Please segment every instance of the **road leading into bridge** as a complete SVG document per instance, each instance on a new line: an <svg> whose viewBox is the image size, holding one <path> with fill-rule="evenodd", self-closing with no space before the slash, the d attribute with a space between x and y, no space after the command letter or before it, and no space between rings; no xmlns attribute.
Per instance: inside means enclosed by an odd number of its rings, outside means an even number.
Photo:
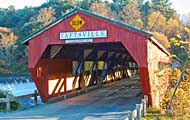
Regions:
<svg viewBox="0 0 190 120"><path fill-rule="evenodd" d="M40 105L36 107L34 107L27 109L9 113L0 113L0 119L5 120L24 120L22 119L31 120L124 120L127 115L129 110L133 110L135 108L135 104L140 103L141 101L141 91L140 80L138 79L123 79L123 80L115 82L114 84L107 85L102 88L97 89L91 92L72 98L58 102L54 103Z"/></svg>

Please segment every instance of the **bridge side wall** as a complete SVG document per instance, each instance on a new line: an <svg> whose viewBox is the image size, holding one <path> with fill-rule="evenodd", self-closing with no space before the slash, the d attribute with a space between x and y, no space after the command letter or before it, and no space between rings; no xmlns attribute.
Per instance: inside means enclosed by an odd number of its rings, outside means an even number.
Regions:
<svg viewBox="0 0 190 120"><path fill-rule="evenodd" d="M161 79L162 78L157 77L156 73L158 73L160 71L164 70L164 67L165 69L168 64L169 66L170 60L168 54L162 51L163 50L152 41L150 40L149 39L147 44L148 46L148 66L150 82L151 88L152 90L150 94L151 94L153 101L153 103L152 101L154 107L158 107L159 109L159 104L162 98L161 94L164 92L166 92L166 90L168 83L168 78L166 75L165 77Z"/></svg>
<svg viewBox="0 0 190 120"><path fill-rule="evenodd" d="M60 59L40 59L38 62L38 63L35 68L30 68L30 71L32 75L34 81L36 85L41 97L43 102L46 102L47 100L47 99L61 95L66 93L66 78L70 76L71 76L72 70L72 61L68 60ZM61 91L63 92L60 92Z"/></svg>

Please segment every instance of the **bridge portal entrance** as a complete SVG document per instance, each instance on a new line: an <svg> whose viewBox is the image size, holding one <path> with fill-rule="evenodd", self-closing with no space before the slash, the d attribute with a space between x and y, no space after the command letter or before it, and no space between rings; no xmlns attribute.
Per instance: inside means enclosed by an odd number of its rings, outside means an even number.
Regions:
<svg viewBox="0 0 190 120"><path fill-rule="evenodd" d="M76 8L65 15L47 26L24 39L22 43L28 45L29 53L29 68L43 102L45 102L49 99L59 96L78 89L84 89L84 88L96 85L100 86L109 82L129 77L129 72L126 70L134 71L139 74L142 88L142 95L148 95L149 99L149 104L152 104L152 100L154 101L151 90L152 85L150 79L153 75L153 71L157 69L160 62L168 63L170 61L168 58L169 53L155 40L151 34L133 27L110 19L79 8Z"/></svg>

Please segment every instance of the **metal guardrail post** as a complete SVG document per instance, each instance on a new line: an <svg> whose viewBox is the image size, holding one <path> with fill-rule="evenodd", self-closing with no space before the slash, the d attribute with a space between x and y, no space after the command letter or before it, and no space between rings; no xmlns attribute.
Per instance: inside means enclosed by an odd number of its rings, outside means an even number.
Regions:
<svg viewBox="0 0 190 120"><path fill-rule="evenodd" d="M10 107L10 96L7 95L6 98L6 111L9 112L10 112L11 108Z"/></svg>

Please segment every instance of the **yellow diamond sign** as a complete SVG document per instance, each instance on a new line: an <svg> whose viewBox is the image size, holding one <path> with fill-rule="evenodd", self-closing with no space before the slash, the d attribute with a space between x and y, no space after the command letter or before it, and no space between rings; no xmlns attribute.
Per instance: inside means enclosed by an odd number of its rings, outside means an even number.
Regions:
<svg viewBox="0 0 190 120"><path fill-rule="evenodd" d="M70 24L73 28L74 29L77 31L78 30L85 24L85 21L78 15L76 15L70 22Z"/></svg>

